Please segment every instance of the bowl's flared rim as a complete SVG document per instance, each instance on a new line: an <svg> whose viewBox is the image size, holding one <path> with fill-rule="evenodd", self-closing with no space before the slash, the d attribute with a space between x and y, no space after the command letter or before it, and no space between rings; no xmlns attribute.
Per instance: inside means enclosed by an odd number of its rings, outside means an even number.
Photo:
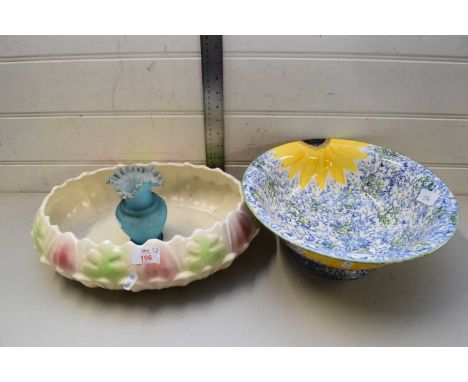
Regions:
<svg viewBox="0 0 468 382"><path fill-rule="evenodd" d="M82 238L78 238L74 232L70 231L62 231L59 226L50 222L50 216L45 213L46 206L49 200L57 191L66 187L71 183L76 182L86 177L94 175L100 172L111 171L115 171L117 168L127 166L122 163L107 167L100 168L95 170L82 172L79 176L68 179L60 185L55 185L42 201L37 213L40 214L45 222L52 231L54 235L59 235L64 234L71 235L75 242L87 242L93 246L98 246L107 243L111 244L118 248L122 248L130 246L139 247L145 247L149 245L156 245L159 243L170 245L180 239L187 240L201 233L205 233L213 231L219 225L228 220L229 216L237 211L241 211L244 203L244 195L242 189L241 182L233 176L225 172L218 168L210 168L205 165L199 165L186 162L161 162L153 161L146 163L134 163L135 165L148 166L150 165L157 166L190 167L196 169L202 169L218 173L224 176L235 184L239 191L240 199L235 208L228 212L225 219L215 221L212 226L205 228L196 228L189 237L178 234L174 235L169 241L165 241L157 239L150 239L143 244L139 245L129 240L121 244L116 244L109 240L105 240L98 243L88 237Z"/></svg>
<svg viewBox="0 0 468 382"><path fill-rule="evenodd" d="M412 256L404 257L379 259L379 261L374 261L368 258L361 259L351 256L346 252L334 249L325 248L312 245L308 242L305 246L302 241L296 238L285 234L286 230L278 225L271 219L264 218L258 211L264 209L250 202L254 199L247 188L246 179L249 173L254 169L257 162L263 159L264 156L276 149L276 146L261 154L252 161L244 173L242 181L242 191L246 206L255 217L259 221L268 229L285 241L299 248L304 251L309 251L314 252L320 255L347 262L382 265L395 263L399 263L419 258L432 253L440 248L448 242L454 235L458 228L459 222L459 208L455 197L446 184L429 169L420 163L404 155L392 150L387 149L396 155L407 160L415 163L429 172L433 178L439 182L447 189L454 204L454 211L457 217L456 224L453 230L443 240L432 247L428 250L417 253ZM379 148L383 147L367 143L368 146Z"/></svg>

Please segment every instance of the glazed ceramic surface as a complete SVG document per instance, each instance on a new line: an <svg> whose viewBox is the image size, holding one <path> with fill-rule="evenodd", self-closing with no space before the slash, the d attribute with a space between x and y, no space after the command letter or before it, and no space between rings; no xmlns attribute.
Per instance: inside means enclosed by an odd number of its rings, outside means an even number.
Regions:
<svg viewBox="0 0 468 382"><path fill-rule="evenodd" d="M412 259L432 252L447 242L454 233L458 222L458 211L455 198L446 185L429 170L411 159L390 150L363 142L335 139L330 139L318 146L302 142L293 142L275 148L261 155L252 162L244 175L243 188L247 205L261 222L280 237L299 254L299 258L304 265L326 275L336 278L358 278L373 268L388 264Z"/></svg>
<svg viewBox="0 0 468 382"><path fill-rule="evenodd" d="M32 232L35 248L41 257L41 261L48 264L64 276L79 281L88 286L137 291L145 289L157 289L186 284L194 280L202 278L230 265L233 260L246 249L259 230L249 211L245 209L240 184L236 179L220 170L188 164L160 163L150 163L160 171L164 179L164 185L156 190L165 201L168 212L167 221L163 232L165 240L152 239L141 245L133 243L120 227L114 213L116 207L120 201L119 195L105 182L120 166L85 173L54 188L44 200L37 213ZM158 255L158 263L135 264L134 257L151 250Z"/></svg>

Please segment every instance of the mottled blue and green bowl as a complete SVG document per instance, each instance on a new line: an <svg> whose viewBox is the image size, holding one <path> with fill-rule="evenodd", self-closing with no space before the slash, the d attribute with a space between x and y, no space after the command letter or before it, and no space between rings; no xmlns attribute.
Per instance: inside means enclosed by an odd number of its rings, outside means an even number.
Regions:
<svg viewBox="0 0 468 382"><path fill-rule="evenodd" d="M420 257L435 251L447 242L455 233L458 222L458 207L453 194L444 183L427 168L405 156L385 148L362 142L338 139L330 139L323 142L301 141L288 143L265 152L253 161L246 171L243 180L243 188L246 204L259 221L281 238L292 250L291 255L307 268L326 276L338 279L354 279L366 275L371 269Z"/></svg>

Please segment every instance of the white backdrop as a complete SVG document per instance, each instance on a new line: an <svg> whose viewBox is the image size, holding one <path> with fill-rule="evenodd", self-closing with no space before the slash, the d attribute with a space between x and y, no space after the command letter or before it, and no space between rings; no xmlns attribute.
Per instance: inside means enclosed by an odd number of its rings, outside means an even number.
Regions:
<svg viewBox="0 0 468 382"><path fill-rule="evenodd" d="M468 193L468 37L453 37L265 36L224 36L225 66L226 150L227 169L237 174L258 154L284 141L332 136L357 139L389 147L428 165L457 193ZM160 160L204 162L201 74L198 36L117 36L101 37L85 36L41 37L11 36L0 38L0 180L0 191L47 191L54 185L83 171L118 162Z"/></svg>

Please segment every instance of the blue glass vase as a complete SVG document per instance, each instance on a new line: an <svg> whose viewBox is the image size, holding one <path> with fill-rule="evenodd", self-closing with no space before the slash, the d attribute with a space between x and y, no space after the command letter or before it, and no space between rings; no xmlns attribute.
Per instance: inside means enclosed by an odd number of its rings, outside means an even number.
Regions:
<svg viewBox="0 0 468 382"><path fill-rule="evenodd" d="M167 218L167 206L164 200L158 195L152 191L152 187L160 187L163 183L163 179L160 173L152 166L143 166L132 165L119 168L115 174L108 179L107 183L114 186L122 199L116 209L115 213L123 231L128 235L133 242L140 245L145 243L147 240L155 238L162 240L163 236L162 232Z"/></svg>

